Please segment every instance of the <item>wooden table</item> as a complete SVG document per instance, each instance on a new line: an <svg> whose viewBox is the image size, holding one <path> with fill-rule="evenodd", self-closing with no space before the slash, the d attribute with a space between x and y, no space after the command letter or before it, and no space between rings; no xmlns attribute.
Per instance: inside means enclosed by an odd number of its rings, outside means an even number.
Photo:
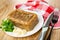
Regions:
<svg viewBox="0 0 60 40"><path fill-rule="evenodd" d="M14 5L16 5L16 3L19 3L14 0L0 0L0 23L1 23L1 21L4 18L7 17L7 14L14 9ZM15 38L15 37L12 37L4 33L3 31L0 30L0 40L38 40L38 38L41 32L41 30L38 31L38 32L30 36L27 37L24 37L24 38ZM52 33L51 40L60 40L60 29L54 29ZM14 1L15 1L15 2ZM16 2L16 3L15 2Z"/></svg>
<svg viewBox="0 0 60 40"><path fill-rule="evenodd" d="M20 38L21 37L17 38L19 37L15 38L17 37L12 37L6 34L2 31L0 29L0 40L38 40L38 39L40 32L40 31L35 34L28 37Z"/></svg>

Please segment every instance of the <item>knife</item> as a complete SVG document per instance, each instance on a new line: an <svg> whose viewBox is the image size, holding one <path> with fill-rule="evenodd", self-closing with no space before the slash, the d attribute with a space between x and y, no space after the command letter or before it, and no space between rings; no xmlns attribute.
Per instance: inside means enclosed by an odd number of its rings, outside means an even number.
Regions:
<svg viewBox="0 0 60 40"><path fill-rule="evenodd" d="M43 25L41 34L40 35L38 39L39 40L43 40L45 36L46 32L48 29L48 28L53 16L53 12L50 14L49 15Z"/></svg>

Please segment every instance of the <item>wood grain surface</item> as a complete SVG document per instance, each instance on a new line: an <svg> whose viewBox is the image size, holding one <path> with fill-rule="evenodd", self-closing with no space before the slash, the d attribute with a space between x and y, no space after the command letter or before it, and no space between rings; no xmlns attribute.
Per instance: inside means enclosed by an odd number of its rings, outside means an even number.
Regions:
<svg viewBox="0 0 60 40"><path fill-rule="evenodd" d="M15 0L0 0L0 24L3 18L4 19L6 16L7 18L8 13L13 10L14 10L14 5L18 4L23 1L20 0L20 2ZM36 33L30 36L22 38L18 38L12 37L6 34L1 30L0 31L0 40L38 40L38 38L40 34L42 29L40 30ZM51 36L51 40L60 40L60 29L54 29ZM50 2L50 4L51 4L51 3ZM55 4L54 3L54 5L55 5Z"/></svg>
<svg viewBox="0 0 60 40"><path fill-rule="evenodd" d="M38 40L38 39L40 32L40 31L33 35L26 37L22 38L18 37L20 38L16 37L12 37L6 34L2 31L0 29L0 40Z"/></svg>

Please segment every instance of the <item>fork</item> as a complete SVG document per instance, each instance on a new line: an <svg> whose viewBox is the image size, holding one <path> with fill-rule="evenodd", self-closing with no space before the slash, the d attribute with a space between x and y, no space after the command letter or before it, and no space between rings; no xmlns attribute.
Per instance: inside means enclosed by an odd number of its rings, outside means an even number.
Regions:
<svg viewBox="0 0 60 40"><path fill-rule="evenodd" d="M52 32L53 29L55 24L57 23L59 16L57 15L53 15L53 17L51 21L52 27L51 29L48 37L47 40L50 40Z"/></svg>

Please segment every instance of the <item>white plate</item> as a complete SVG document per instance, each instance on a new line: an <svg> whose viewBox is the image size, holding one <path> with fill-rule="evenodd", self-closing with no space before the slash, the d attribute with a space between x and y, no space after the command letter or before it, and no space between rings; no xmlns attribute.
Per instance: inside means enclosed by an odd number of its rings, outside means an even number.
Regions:
<svg viewBox="0 0 60 40"><path fill-rule="evenodd" d="M25 10L23 11L33 12L31 13L36 13L38 16L39 23L36 25L32 31L28 31L27 33L23 35L19 35L17 36L15 33L11 32L4 32L7 34L14 37L23 37L29 36L37 32L41 29L44 22L44 20L41 14L41 13L34 12L34 11Z"/></svg>

